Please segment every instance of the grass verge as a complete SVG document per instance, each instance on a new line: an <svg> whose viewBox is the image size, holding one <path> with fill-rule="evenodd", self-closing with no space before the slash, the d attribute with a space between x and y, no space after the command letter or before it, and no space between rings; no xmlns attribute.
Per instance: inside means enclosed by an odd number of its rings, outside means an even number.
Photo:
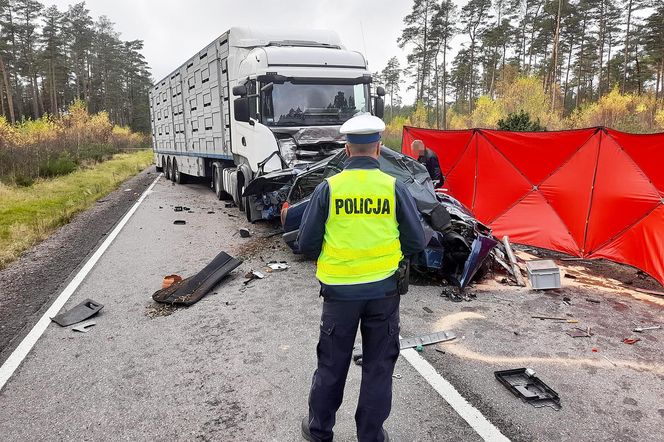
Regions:
<svg viewBox="0 0 664 442"><path fill-rule="evenodd" d="M8 186L0 184L0 269L5 267L23 252L44 239L57 228L69 222L74 215L90 207L94 202L117 188L122 182L138 173L153 162L153 154L151 150L142 150L137 152L114 155L111 159L87 168L83 168L61 177L39 180L29 187Z"/></svg>

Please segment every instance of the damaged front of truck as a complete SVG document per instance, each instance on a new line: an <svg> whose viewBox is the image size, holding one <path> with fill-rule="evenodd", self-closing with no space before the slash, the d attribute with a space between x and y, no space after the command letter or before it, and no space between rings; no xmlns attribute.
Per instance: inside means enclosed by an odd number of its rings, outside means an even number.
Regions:
<svg viewBox="0 0 664 442"><path fill-rule="evenodd" d="M345 137L339 134L340 126L356 114L370 112L382 117L384 90L376 87L372 96L372 78L363 54L347 50L335 38L320 39L316 41L288 40L270 41L250 52L240 68L238 78L247 80L235 91L248 101L249 124L242 128L247 131L261 132L263 137L252 153L260 152L264 157L252 164L253 178L244 189L242 196L246 198L247 216L250 221L277 217L287 194L286 189L276 188L274 179L267 183L262 179L267 173L277 171L284 183L289 181L315 163L336 154L344 147Z"/></svg>

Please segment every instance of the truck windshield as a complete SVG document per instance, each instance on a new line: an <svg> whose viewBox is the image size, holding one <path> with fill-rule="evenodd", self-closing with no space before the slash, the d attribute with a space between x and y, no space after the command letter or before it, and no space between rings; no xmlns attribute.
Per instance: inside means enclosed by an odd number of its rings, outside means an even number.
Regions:
<svg viewBox="0 0 664 442"><path fill-rule="evenodd" d="M357 113L368 111L368 86L363 84L352 85L318 84L294 84L289 81L282 84L274 84L262 92L262 117L263 123L269 126L302 126L325 125L340 125Z"/></svg>

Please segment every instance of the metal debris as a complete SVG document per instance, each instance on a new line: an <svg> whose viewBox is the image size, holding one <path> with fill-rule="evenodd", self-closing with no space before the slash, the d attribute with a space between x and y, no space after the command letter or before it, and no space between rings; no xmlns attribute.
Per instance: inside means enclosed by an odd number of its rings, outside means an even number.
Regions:
<svg viewBox="0 0 664 442"><path fill-rule="evenodd" d="M518 285L524 287L526 286L525 280L524 280L519 267L515 256L510 243L508 236L504 236L502 241L506 251L507 257L509 261L512 268L512 273L515 278Z"/></svg>
<svg viewBox="0 0 664 442"><path fill-rule="evenodd" d="M591 328L589 325L586 329L582 329L578 327L576 327L573 329L565 333L574 338L585 337L590 337L594 334L591 332Z"/></svg>
<svg viewBox="0 0 664 442"><path fill-rule="evenodd" d="M173 223L175 225L185 225L186 223L186 221L184 220L174 220Z"/></svg>
<svg viewBox="0 0 664 442"><path fill-rule="evenodd" d="M640 326L633 329L634 332L641 332L651 330L657 330L661 329L661 326L660 325L657 325L653 326Z"/></svg>
<svg viewBox="0 0 664 442"><path fill-rule="evenodd" d="M265 275L259 271L251 270L249 272L245 274L245 278L249 278L243 282L246 285L250 283L250 282L256 279L264 279Z"/></svg>
<svg viewBox="0 0 664 442"><path fill-rule="evenodd" d="M96 325L96 321L92 320L86 322L72 328L73 332L74 331L85 333L87 332L89 328Z"/></svg>

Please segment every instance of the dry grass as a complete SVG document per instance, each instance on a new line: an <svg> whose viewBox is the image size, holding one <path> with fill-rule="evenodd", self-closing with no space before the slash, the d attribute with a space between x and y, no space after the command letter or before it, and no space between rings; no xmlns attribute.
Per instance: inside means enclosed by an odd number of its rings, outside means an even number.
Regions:
<svg viewBox="0 0 664 442"><path fill-rule="evenodd" d="M58 227L70 221L73 216L89 207L98 199L108 194L128 178L136 174L148 166L153 161L152 150L144 150L127 154L118 154L108 161L87 168L83 168L67 175L51 179L38 180L30 187L9 186L0 184L0 269L16 259L21 253L47 237Z"/></svg>

